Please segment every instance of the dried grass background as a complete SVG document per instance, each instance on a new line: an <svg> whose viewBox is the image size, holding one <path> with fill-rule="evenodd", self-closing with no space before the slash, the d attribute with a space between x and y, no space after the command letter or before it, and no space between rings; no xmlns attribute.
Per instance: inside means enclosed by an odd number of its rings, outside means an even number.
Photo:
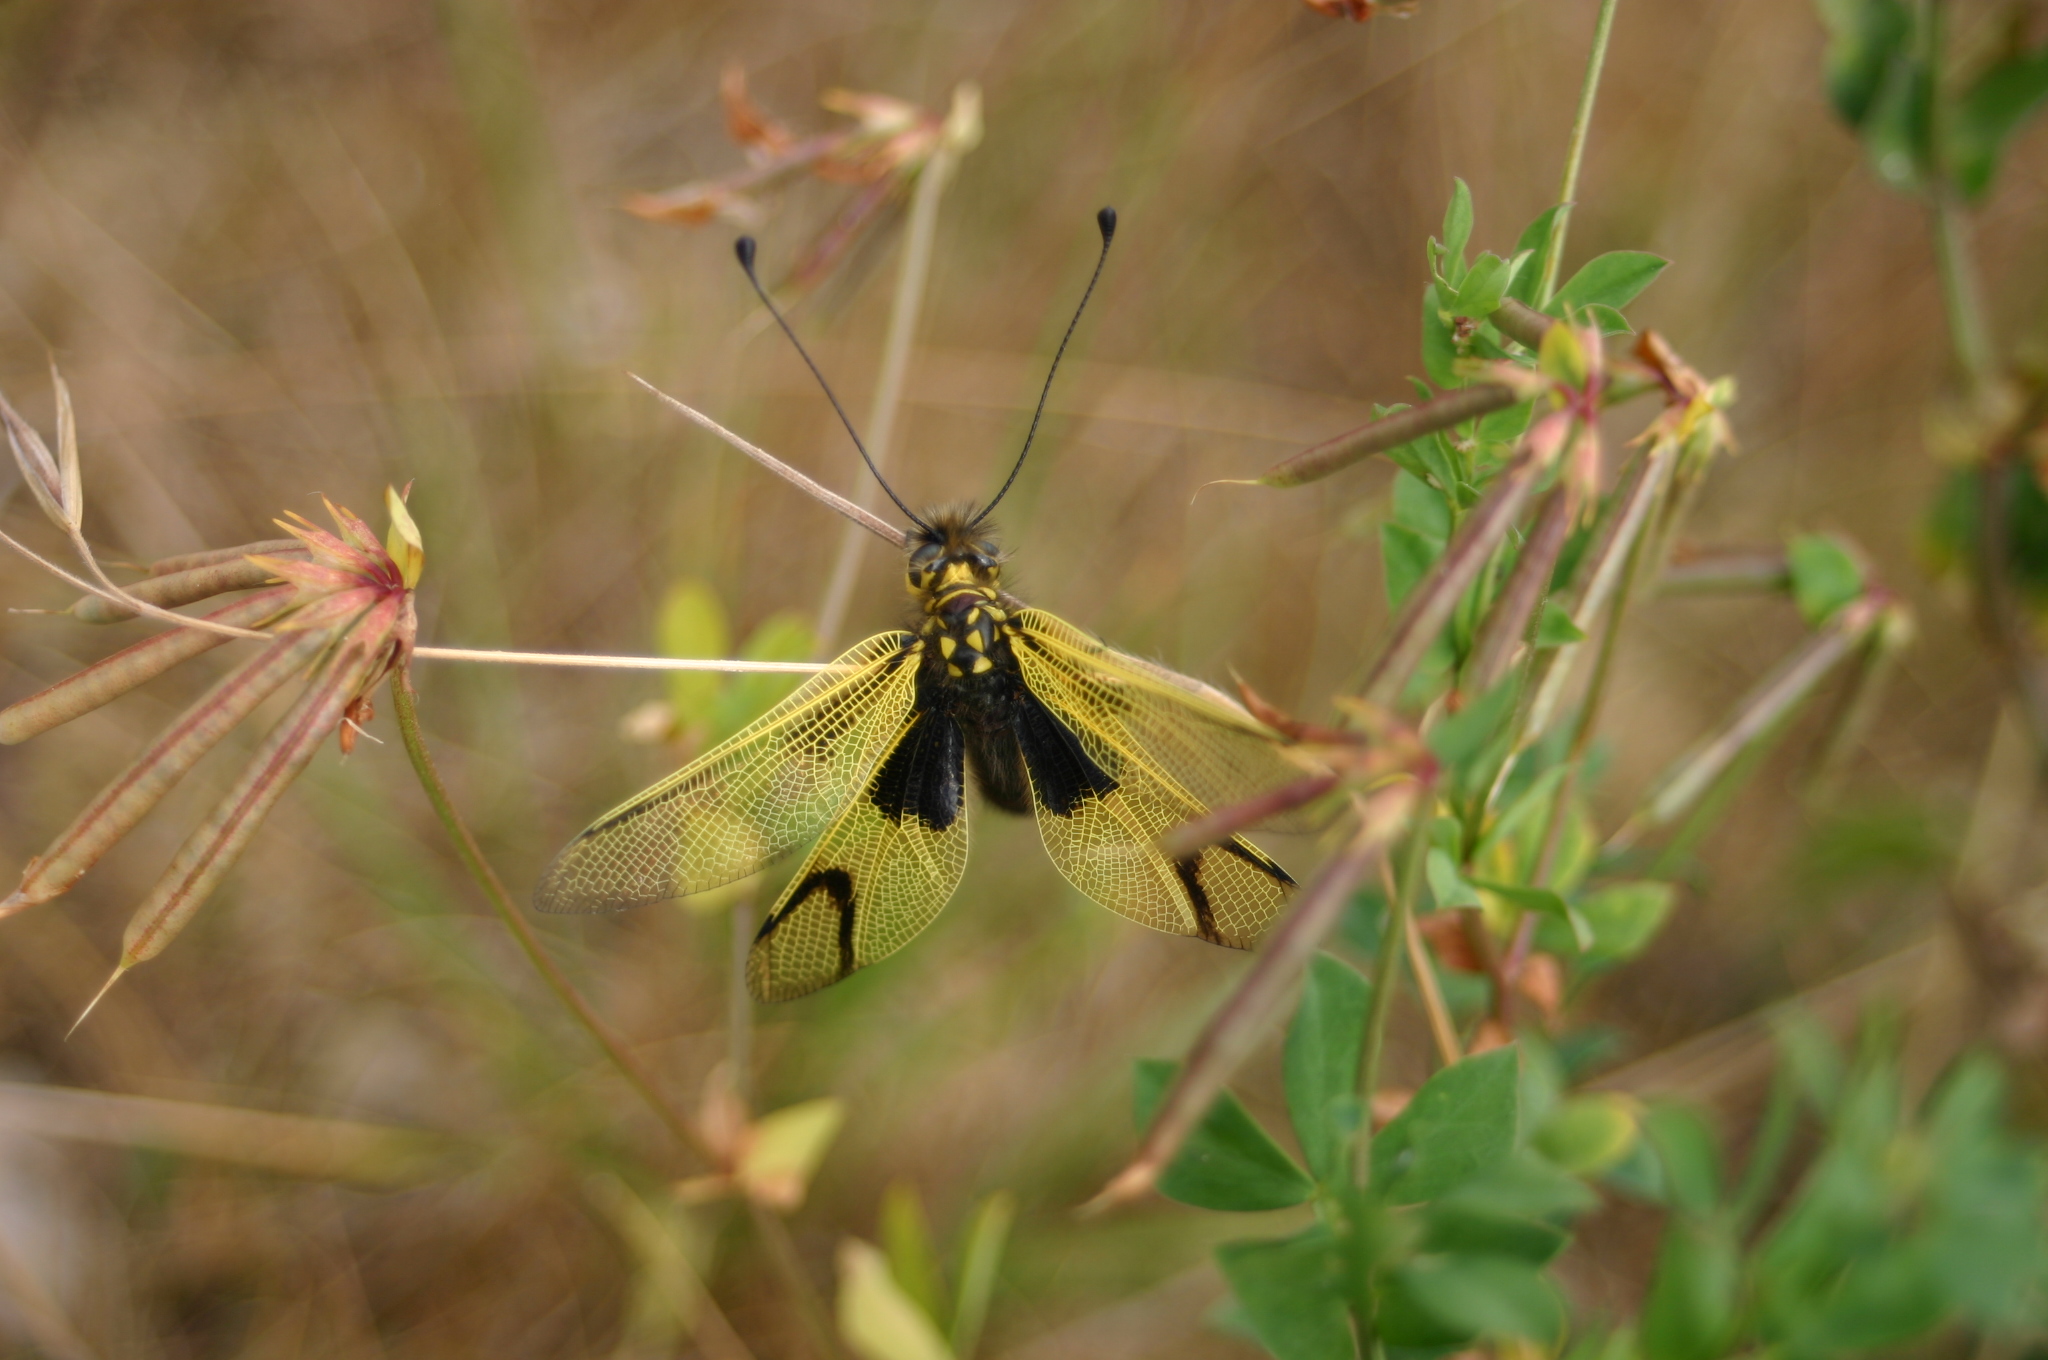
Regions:
<svg viewBox="0 0 2048 1360"><path fill-rule="evenodd" d="M946 197L895 477L913 505L991 492L1094 253L1091 211L1115 203L1123 229L1040 446L1001 516L1018 592L1123 645L1315 713L1358 668L1385 616L1372 523L1390 471L1378 463L1297 492L1200 488L1360 422L1414 373L1423 251L1456 174L1473 185L1480 247L1504 250L1554 193L1594 4L1428 0L1414 19L1342 26L1289 1L944 0L17 2L0 8L0 384L46 425L45 347L62 361L80 409L95 542L128 561L266 536L269 517L327 494L368 511L385 482L410 480L428 551L423 642L645 652L663 589L686 574L712 580L742 625L822 599L838 522L666 413L625 376L638 371L842 490L859 465L794 354L757 327L723 227L678 231L620 213L622 196L736 169L715 102L720 65L743 61L759 100L807 131L831 125L814 96L834 84L943 105L958 80L983 84L988 134ZM454 1172L399 1192L29 1135L0 1117L0 1232L105 1356L612 1355L640 1268L592 1179L687 1170L482 914L393 744L320 760L192 931L62 1042L114 955L121 926L232 751L65 900L6 924L0 946L0 1078L447 1130L479 1143ZM1853 534L1924 623L1853 782L1867 822L1938 843L1961 823L1997 708L1996 684L1958 606L1917 565L1916 524L1939 473L1921 443L1947 350L1922 216L1878 187L1822 99L1815 15L1771 0L1621 8L1566 266L1605 248L1652 248L1676 262L1634 311L1705 371L1739 376L1742 455L1711 482L1694 536L1756 545L1811 527ZM944 1234L979 1193L1007 1186L1024 1205L986 1354L1246 1355L1196 1322L1219 1286L1200 1264L1220 1222L1166 1206L1091 1225L1068 1215L1129 1148L1129 1059L1175 1053L1246 960L1125 925L1067 891L1026 824L981 812L967 882L937 928L889 965L760 1019L761 1088L768 1104L838 1092L853 1114L794 1227L819 1280L842 1233L872 1236L883 1186L913 1180ZM1938 915L1932 879L1840 882L1814 869L1816 830L1777 762L1702 851L1696 891L1662 942L1591 1003L1642 1054L1905 944ZM471 817L515 890L591 815L668 767L616 731L656 678L422 668L423 710ZM1622 653L1600 798L1613 813L1799 636L1780 602L1658 603ZM724 1050L725 921L676 908L545 925L553 948L679 1094L692 1095ZM0 757L0 867L11 873L206 677L185 675ZM2047 283L2048 137L2016 145L1980 233L1996 326L2037 336ZM896 236L868 245L796 318L857 414L873 381ZM761 1356L797 1353L786 1304L742 1225L710 1210L691 1219L720 1300ZM0 617L0 700L18 697L125 640L60 619ZM761 232L763 261L791 261L843 191L801 184ZM897 622L897 565L871 551L845 640ZM62 608L56 588L13 559L0 563L0 602ZM9 531L39 534L25 496L3 507Z"/></svg>

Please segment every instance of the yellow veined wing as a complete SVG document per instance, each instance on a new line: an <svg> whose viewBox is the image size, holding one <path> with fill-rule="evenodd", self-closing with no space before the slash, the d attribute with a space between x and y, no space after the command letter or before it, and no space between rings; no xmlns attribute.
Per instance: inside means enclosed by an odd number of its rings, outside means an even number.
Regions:
<svg viewBox="0 0 2048 1360"><path fill-rule="evenodd" d="M542 911L571 912L615 909L688 895L733 882L812 840L866 783L880 758L896 744L912 708L918 646L907 632L882 633L855 646L760 719L681 770L605 814L567 845L545 872L535 897Z"/></svg>

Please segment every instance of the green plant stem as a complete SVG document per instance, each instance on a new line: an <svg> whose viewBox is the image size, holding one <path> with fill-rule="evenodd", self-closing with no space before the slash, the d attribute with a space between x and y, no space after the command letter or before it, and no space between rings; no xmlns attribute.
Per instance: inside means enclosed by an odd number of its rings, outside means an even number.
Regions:
<svg viewBox="0 0 2048 1360"><path fill-rule="evenodd" d="M1948 190L1936 190L1932 215L1933 237L1945 308L1955 357L1970 397L1980 399L1995 378L1996 356L1983 309L1980 286L1968 238L1968 225L1962 208Z"/></svg>
<svg viewBox="0 0 2048 1360"><path fill-rule="evenodd" d="M1419 804L1393 898L1390 902L1376 957L1370 1009L1362 1047L1359 1092L1363 1107L1353 1166L1354 1182L1362 1187L1369 1181L1373 1098L1379 1085L1392 999L1399 976L1399 963L1404 950L1404 938L1423 875L1429 843L1430 823L1428 804Z"/></svg>
<svg viewBox="0 0 2048 1360"><path fill-rule="evenodd" d="M678 1141L710 1167L722 1163L688 1120L663 1096L643 1064L604 1023L543 948L459 814L425 744L408 675L402 668L394 674L391 685L395 716L405 748L419 781L466 869L562 1006L602 1049L624 1077Z"/></svg>
<svg viewBox="0 0 2048 1360"><path fill-rule="evenodd" d="M1577 190L1577 184L1618 0L1601 0L1579 100L1570 137L1558 199L1559 211L1552 221L1544 268L1538 293L1540 307L1548 305L1554 293L1566 238L1568 222Z"/></svg>

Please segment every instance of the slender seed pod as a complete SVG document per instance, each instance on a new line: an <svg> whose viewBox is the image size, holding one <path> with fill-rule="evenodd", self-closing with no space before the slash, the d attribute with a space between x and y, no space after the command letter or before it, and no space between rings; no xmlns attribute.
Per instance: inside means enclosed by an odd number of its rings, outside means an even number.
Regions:
<svg viewBox="0 0 2048 1360"><path fill-rule="evenodd" d="M195 628L176 628L148 637L0 711L0 746L19 743L100 707L186 661L234 639ZM253 627L266 623L291 606L297 590L287 586L250 596L199 617L232 626Z"/></svg>
<svg viewBox="0 0 2048 1360"><path fill-rule="evenodd" d="M130 595L146 603L168 609L190 604L224 593L257 588L276 579L272 568L238 557L224 561L145 579L124 588ZM101 624L117 622L136 617L136 612L102 596L84 596L72 606L71 615L83 622Z"/></svg>
<svg viewBox="0 0 2048 1360"><path fill-rule="evenodd" d="M149 565L148 574L152 577L168 576L189 570L235 560L251 555L268 555L304 553L304 545L295 539L285 538L259 541L235 547L197 551L158 559Z"/></svg>
<svg viewBox="0 0 2048 1360"><path fill-rule="evenodd" d="M165 730L140 757L110 783L78 815L41 856L31 862L16 893L0 903L0 916L56 898L65 892L156 805L170 788L262 701L313 661L329 639L319 632L284 633L215 686Z"/></svg>
<svg viewBox="0 0 2048 1360"><path fill-rule="evenodd" d="M239 779L205 821L193 831L129 924L116 974L157 955L176 936L240 856L270 810L311 759L366 682L382 671L406 600L396 594L374 604L340 641L332 658L282 720L268 733Z"/></svg>

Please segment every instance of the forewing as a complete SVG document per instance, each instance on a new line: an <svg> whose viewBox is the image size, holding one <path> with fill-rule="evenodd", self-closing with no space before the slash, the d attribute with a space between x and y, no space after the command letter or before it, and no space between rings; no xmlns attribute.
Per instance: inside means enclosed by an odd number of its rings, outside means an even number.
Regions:
<svg viewBox="0 0 2048 1360"><path fill-rule="evenodd" d="M1028 684L1048 697L1059 695L1065 708L1084 714L1103 740L1121 749L1141 753L1163 782L1176 787L1207 810L1234 805L1302 778L1306 772L1287 759L1277 736L1213 687L1148 661L1119 652L1055 616L1038 609L1024 609L1014 616L1021 633L1011 641ZM1328 818L1308 808L1262 824L1279 831L1314 831Z"/></svg>
<svg viewBox="0 0 2048 1360"><path fill-rule="evenodd" d="M950 718L921 711L913 715L867 787L833 823L771 910L750 950L747 985L754 998L765 1001L789 1000L824 987L899 950L930 923L956 890L966 859L968 840L960 733Z"/></svg>
<svg viewBox="0 0 2048 1360"><path fill-rule="evenodd" d="M1057 664L1051 645L1030 646L1026 638L1013 646L1031 694L1078 744L1084 763L1062 749L1064 737L1023 723L1019 733L1032 779L1037 820L1049 854L1069 881L1090 898L1146 926L1238 948L1251 948L1282 907L1295 883L1283 868L1241 836L1176 860L1156 848L1160 837L1211 809L1153 747L1143 744L1148 725L1131 721L1133 682L1119 675L1103 681L1078 666ZM1138 693L1165 714L1153 727L1172 720L1165 682L1149 679ZM1179 763L1200 773L1232 768L1219 759L1206 766L1184 754Z"/></svg>
<svg viewBox="0 0 2048 1360"><path fill-rule="evenodd" d="M705 891L743 877L810 840L861 789L902 729L915 697L916 645L908 633L880 634L857 645L751 725L676 773L605 814L566 846L543 875L535 897L541 911L570 912L616 909Z"/></svg>

